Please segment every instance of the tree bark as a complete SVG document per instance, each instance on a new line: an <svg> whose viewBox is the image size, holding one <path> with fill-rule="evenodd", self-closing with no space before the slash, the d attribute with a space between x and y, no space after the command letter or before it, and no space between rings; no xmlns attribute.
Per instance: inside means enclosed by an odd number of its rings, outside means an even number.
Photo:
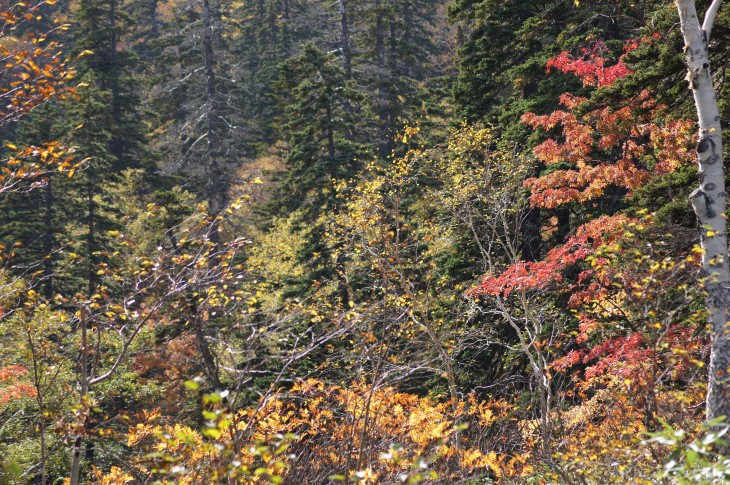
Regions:
<svg viewBox="0 0 730 485"><path fill-rule="evenodd" d="M109 72L110 76L111 106L111 115L114 125L117 130L112 135L112 139L110 145L110 151L114 157L112 163L114 168L118 170L125 168L123 161L124 150L124 144L121 126L122 111L121 102L119 80L120 73L119 69L117 45L116 0L111 0L109 14L110 30L110 63Z"/></svg>
<svg viewBox="0 0 730 485"><path fill-rule="evenodd" d="M539 207L528 207L524 212L520 229L522 238L521 243L521 256L524 261L539 261L542 244L541 233L541 212Z"/></svg>
<svg viewBox="0 0 730 485"><path fill-rule="evenodd" d="M213 220L210 229L210 240L215 246L215 253L219 253L221 249L219 216L226 204L227 191L223 179L222 169L219 158L220 154L220 142L218 130L219 115L217 103L217 94L215 76L215 62L213 46L213 15L210 7L209 0L203 0L204 13L204 28L203 45L205 68L205 97L207 106L206 119L207 152L206 181L206 194L209 206L209 212Z"/></svg>
<svg viewBox="0 0 730 485"><path fill-rule="evenodd" d="M340 15L341 45L343 60L343 66L345 73L345 80L348 81L352 79L352 71L351 48L348 23L346 0L338 0L339 11Z"/></svg>
<svg viewBox="0 0 730 485"><path fill-rule="evenodd" d="M44 191L44 201L45 205L44 212L44 241L43 245L44 249L43 275L44 283L44 296L49 299L53 298L53 286L54 258L53 251L55 238L54 237L54 227L53 223L54 217L54 204L52 183L53 175L49 173Z"/></svg>
<svg viewBox="0 0 730 485"><path fill-rule="evenodd" d="M82 306L80 310L81 346L81 357L80 368L81 376L79 390L79 403L82 409L89 389L88 359L87 348L88 344L87 331L87 315L86 308ZM81 451L83 440L81 434L75 438L72 451L72 461L70 473L70 485L79 485L79 479L81 464Z"/></svg>
<svg viewBox="0 0 730 485"><path fill-rule="evenodd" d="M96 203L94 198L96 194L96 177L95 168L92 164L87 170L87 205L87 233L86 237L87 241L88 271L88 297L90 298L95 292L97 284L97 264L98 262L97 251L95 219L96 219Z"/></svg>
<svg viewBox="0 0 730 485"><path fill-rule="evenodd" d="M378 104L377 108L378 118L378 153L381 159L385 159L391 154L389 122L389 99L390 79L386 79L387 75L387 71L385 47L385 23L382 0L376 0L374 6L376 10L375 43L376 71L376 75L380 77L377 81L378 91Z"/></svg>
<svg viewBox="0 0 730 485"><path fill-rule="evenodd" d="M48 485L47 472L48 450L46 435L47 431L46 420L46 409L44 399L43 379L40 367L39 356L35 345L31 327L28 327L26 335L33 365L33 373L34 385L36 392L36 401L38 405L40 444L40 456L41 454L40 468L41 472L40 485Z"/></svg>
<svg viewBox="0 0 730 485"><path fill-rule="evenodd" d="M152 36L156 38L159 37L159 23L158 4L157 0L151 1L151 18Z"/></svg>
<svg viewBox="0 0 730 485"><path fill-rule="evenodd" d="M348 22L347 9L346 0L338 0L340 19L341 43L341 47L343 62L343 67L345 75L345 82L352 81L352 54ZM349 97L346 96L343 102L343 108L347 116L349 122L351 117L353 110ZM345 139L350 141L354 139L354 134L352 128L346 130L345 135Z"/></svg>
<svg viewBox="0 0 730 485"><path fill-rule="evenodd" d="M709 35L722 0L714 0L707 12L704 24L700 24L694 0L676 0L685 44L685 54L688 67L688 78L694 97L699 123L699 142L697 147L700 185L690 196L691 203L701 225L702 267L707 298L708 313L712 336L706 409L708 421L720 416L730 416L730 379L728 375L730 364L730 272L728 262L727 229L726 224L726 199L721 124L716 92L712 82L708 49Z"/></svg>

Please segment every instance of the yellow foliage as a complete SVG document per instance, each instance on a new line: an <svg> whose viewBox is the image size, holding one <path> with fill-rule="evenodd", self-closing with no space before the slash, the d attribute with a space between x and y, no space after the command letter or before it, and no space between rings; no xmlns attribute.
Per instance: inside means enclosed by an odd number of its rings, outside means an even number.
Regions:
<svg viewBox="0 0 730 485"><path fill-rule="evenodd" d="M440 480L460 480L470 477L487 477L498 478L515 473L510 458L472 444L466 435L494 419L493 413L473 397L459 403L441 402L385 387L373 389L362 380L346 386L331 386L313 379L296 383L288 393L263 401L259 407L242 410L234 416L224 410L206 411L207 427L203 433L181 425L164 423L158 411L140 415L140 422L128 429L127 444L146 453L135 463L140 472L154 478L157 470L168 470L179 484L208 484L216 477L235 477L238 484L261 483L261 477L319 477L340 474L356 477L363 483L392 483L428 469L438 474ZM116 468L104 475L95 471L98 483L123 485L128 476ZM465 432L460 424L468 424L471 428Z"/></svg>

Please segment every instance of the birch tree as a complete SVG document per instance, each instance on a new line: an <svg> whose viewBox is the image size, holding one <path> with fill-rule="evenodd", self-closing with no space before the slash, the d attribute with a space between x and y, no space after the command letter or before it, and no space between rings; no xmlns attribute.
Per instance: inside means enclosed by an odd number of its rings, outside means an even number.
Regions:
<svg viewBox="0 0 730 485"><path fill-rule="evenodd" d="M726 199L721 124L716 92L712 80L708 47L713 23L723 1L713 0L704 17L704 22L700 23L694 0L676 0L685 44L684 50L688 69L688 79L693 94L699 121L699 141L697 147L700 185L690 196L691 203L701 225L702 268L712 335L707 402L707 418L711 420L719 416L730 416L730 378L727 373L730 368L730 287L726 219Z"/></svg>

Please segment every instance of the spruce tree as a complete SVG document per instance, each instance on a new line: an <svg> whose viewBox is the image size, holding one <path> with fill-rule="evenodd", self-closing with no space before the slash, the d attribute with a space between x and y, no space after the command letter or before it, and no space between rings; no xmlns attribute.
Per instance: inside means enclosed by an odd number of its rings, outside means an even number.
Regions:
<svg viewBox="0 0 730 485"><path fill-rule="evenodd" d="M126 168L149 167L149 160L144 148L145 142L144 124L140 108L140 83L133 73L138 60L130 50L122 49L123 37L128 33L133 21L123 10L119 0L81 0L75 15L74 45L76 53L91 52L83 58L78 70L80 74L92 73L96 89L109 93L109 123L106 127L111 135L108 147L113 158L112 167L117 172Z"/></svg>
<svg viewBox="0 0 730 485"><path fill-rule="evenodd" d="M284 112L283 129L289 144L286 160L287 170L278 189L275 205L284 213L300 210L304 211L308 218L316 219L317 215L334 205L332 184L334 179L347 179L356 175L364 152L361 146L349 138L357 122L357 118L352 107L359 104L362 98L354 88L353 83L345 81L345 73L333 56L325 54L311 43L305 45L301 54L282 64L278 87Z"/></svg>
<svg viewBox="0 0 730 485"><path fill-rule="evenodd" d="M432 56L437 54L438 48L429 35L436 23L437 2L422 0L369 0L354 3L354 27L353 42L356 48L355 70L363 73L360 77L368 94L368 103L372 113L371 124L377 144L378 155L382 158L388 157L393 149L393 138L405 122L418 120L424 113L419 88L429 75L437 75L432 68Z"/></svg>
<svg viewBox="0 0 730 485"><path fill-rule="evenodd" d="M40 287L44 296L49 299L58 291L65 290L64 275L57 272L57 265L62 250L68 243L65 233L65 226L76 210L72 203L69 177L54 170L49 170L18 185L16 190L4 192L0 197L0 210L4 214L3 222L0 226L0 242L6 249L5 253L12 250L13 256L9 261L9 267L15 275L28 278L32 285ZM22 120L13 134L13 143L25 146L39 146L50 137L58 138L61 134L57 117L59 110L57 104L48 104L37 109Z"/></svg>

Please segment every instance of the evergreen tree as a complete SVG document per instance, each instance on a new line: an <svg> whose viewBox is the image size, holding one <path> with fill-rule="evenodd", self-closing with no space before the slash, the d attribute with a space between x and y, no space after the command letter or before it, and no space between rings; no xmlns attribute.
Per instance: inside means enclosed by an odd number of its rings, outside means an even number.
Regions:
<svg viewBox="0 0 730 485"><path fill-rule="evenodd" d="M335 179L347 179L356 176L364 151L349 137L358 121L351 108L359 104L361 97L353 88L353 83L345 81L345 73L333 56L324 53L312 44L306 44L301 54L289 60L282 65L278 87L284 112L284 122L282 126L288 140L287 170L278 188L275 204L284 213L302 209L312 220L323 211L332 208L332 184Z"/></svg>
<svg viewBox="0 0 730 485"><path fill-rule="evenodd" d="M368 103L373 115L371 123L378 148L378 155L382 158L389 157L393 148L393 138L405 122L420 119L425 113L420 87L429 76L440 75L433 70L432 56L437 55L438 49L430 34L435 26L438 2L425 0L369 0L360 2L354 6L355 13L353 41L357 49L355 71L362 70L361 80L369 97Z"/></svg>
<svg viewBox="0 0 730 485"><path fill-rule="evenodd" d="M165 28L165 21L161 7L161 0L129 0L123 4L123 8L129 18L137 19L130 27L126 40L131 46L132 51L145 63L153 63L159 57L164 46L161 40L161 35Z"/></svg>
<svg viewBox="0 0 730 485"><path fill-rule="evenodd" d="M304 42L316 40L322 36L322 28L313 21L319 12L316 8L316 3L309 0L245 0L231 12L235 23L235 30L230 48L236 60L234 74L239 91L238 108L242 113L241 118L245 121L253 149L257 150L274 143L280 132L276 124L281 114L274 87L280 76L280 64L297 53Z"/></svg>
<svg viewBox="0 0 730 485"><path fill-rule="evenodd" d="M68 274L58 274L58 261L63 250L69 243L66 233L66 225L79 208L74 206L72 197L71 182L67 176L54 170L49 170L18 186L17 190L5 192L0 197L0 209L4 215L3 222L0 226L0 243L14 253L9 262L14 275L26 277L32 284L41 287L45 298L52 298L57 291L65 292L68 288L66 279ZM59 129L59 105L44 105L23 119L14 133L13 143L31 146L39 146L50 137L56 138L63 134Z"/></svg>
<svg viewBox="0 0 730 485"><path fill-rule="evenodd" d="M122 48L124 35L129 31L133 21L124 12L120 0L81 0L74 14L75 27L71 33L76 53L84 54L78 69L83 88L79 91L78 100L65 106L62 114L70 140L77 148L78 156L85 161L74 181L74 196L79 207L83 207L69 229L75 240L72 246L74 253L85 256L86 288L89 295L94 294L110 261L112 238L107 237L107 231L120 229L114 221L114 203L107 193L109 182L115 180L123 169L138 167L151 168L152 163L145 145L144 123L140 110L140 86L133 73L137 58L128 50Z"/></svg>
<svg viewBox="0 0 730 485"><path fill-rule="evenodd" d="M158 149L163 153L164 167L167 172L188 177L190 187L206 200L212 223L209 238L218 245L221 237L216 218L228 203L231 187L235 182L235 170L251 151L248 124L241 106L243 96L235 75L236 60L231 54L229 43L233 26L229 2L205 0L201 2L180 2L175 5L175 20L167 26L164 43L175 47L165 50L160 72L166 79L156 90L154 103L165 123L159 128Z"/></svg>
<svg viewBox="0 0 730 485"><path fill-rule="evenodd" d="M559 95L568 90L579 93L580 84L573 77L547 76L545 67L548 59L562 52L589 46L597 39L609 42L620 38L619 46L640 27L645 15L653 9L652 2L583 2L579 4L541 0L526 3L512 0L455 0L449 7L449 17L459 28L457 67L458 73L453 90L455 101L463 119L470 121L487 121L501 127L509 138L524 141L526 130L518 121L523 112L549 112L557 107Z"/></svg>
<svg viewBox="0 0 730 485"><path fill-rule="evenodd" d="M114 159L111 166L117 172L126 168L149 167L149 157L145 152L145 141L144 124L140 110L140 85L133 73L137 60L135 55L128 50L121 48L123 37L129 30L132 21L124 12L119 0L81 0L75 14L76 24L74 44L76 53L87 51L91 53L84 57L78 69L80 74L92 73L96 89L109 93L109 124L105 127L111 136L108 148Z"/></svg>

